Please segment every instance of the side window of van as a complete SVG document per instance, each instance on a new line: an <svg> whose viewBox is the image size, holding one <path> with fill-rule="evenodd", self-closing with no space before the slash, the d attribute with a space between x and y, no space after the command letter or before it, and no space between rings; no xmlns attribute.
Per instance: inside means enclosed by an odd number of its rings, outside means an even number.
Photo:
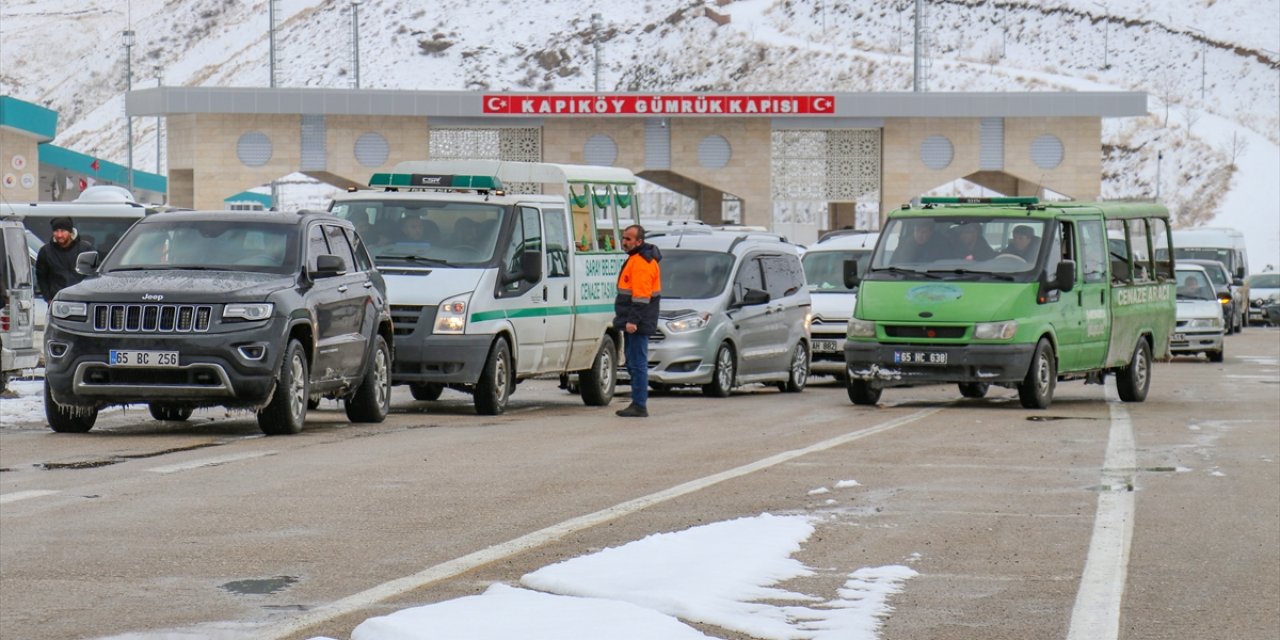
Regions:
<svg viewBox="0 0 1280 640"><path fill-rule="evenodd" d="M1086 220L1079 223L1078 228L1080 241L1079 245L1083 268L1083 279L1085 283L1097 283L1102 282L1106 279L1107 241L1101 220Z"/></svg>
<svg viewBox="0 0 1280 640"><path fill-rule="evenodd" d="M1149 218L1151 237L1154 254L1157 259L1155 263L1155 275L1158 280L1170 280L1175 278L1173 263L1167 258L1170 254L1171 238L1167 220L1160 218Z"/></svg>
<svg viewBox="0 0 1280 640"><path fill-rule="evenodd" d="M743 261L734 282L734 300L742 300L748 289L766 290L762 275L759 256L752 256Z"/></svg>
<svg viewBox="0 0 1280 640"><path fill-rule="evenodd" d="M504 251L501 269L505 274L515 273L520 270L521 254L525 251L540 251L542 247L542 232L539 211L535 208L521 207L512 227L510 239ZM532 288L534 284L522 279L499 288L499 296L521 295ZM544 274L546 269L544 264Z"/></svg>
<svg viewBox="0 0 1280 640"><path fill-rule="evenodd" d="M770 298L774 300L794 295L804 288L803 270L796 256L783 255L762 257L760 261L764 278L765 290L770 294Z"/></svg>
<svg viewBox="0 0 1280 640"><path fill-rule="evenodd" d="M565 219L564 210L548 209L543 214L546 236L546 250L547 263L546 272L548 277L566 277L570 275L569 242L568 229Z"/></svg>
<svg viewBox="0 0 1280 640"><path fill-rule="evenodd" d="M1147 228L1146 219L1133 219L1127 221L1129 244L1132 257L1133 273L1133 280L1140 283L1152 281L1154 272Z"/></svg>

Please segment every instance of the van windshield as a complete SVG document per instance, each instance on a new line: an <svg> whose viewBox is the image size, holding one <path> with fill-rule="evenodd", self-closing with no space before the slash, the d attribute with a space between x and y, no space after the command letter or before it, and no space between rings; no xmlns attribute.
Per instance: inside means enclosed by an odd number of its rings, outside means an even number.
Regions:
<svg viewBox="0 0 1280 640"><path fill-rule="evenodd" d="M815 293L849 293L857 290L856 286L852 288L846 287L844 283L844 262L851 260L856 260L858 274L865 274L872 253L870 249L855 251L809 251L801 258L809 291Z"/></svg>
<svg viewBox="0 0 1280 640"><path fill-rule="evenodd" d="M379 266L400 266L420 262L430 263L434 266L473 266L490 263L494 258L500 233L509 210L507 206L479 203L423 200L419 201L399 200L388 201L371 200L334 202L329 212L352 222Z"/></svg>
<svg viewBox="0 0 1280 640"><path fill-rule="evenodd" d="M1227 266L1229 270L1234 270L1236 267L1234 263L1232 250L1225 248L1202 248L1174 247L1175 260L1211 260L1220 262Z"/></svg>
<svg viewBox="0 0 1280 640"><path fill-rule="evenodd" d="M872 259L868 278L881 271L882 277L909 276L913 273L926 274L932 278L949 278L1009 280L1011 274L1030 274L1039 264L1046 224L1043 220L979 217L964 217L950 215L892 218L881 234L881 240Z"/></svg>
<svg viewBox="0 0 1280 640"><path fill-rule="evenodd" d="M732 270L734 259L732 255L720 252L669 249L663 251L660 269L661 275L662 295L663 299L706 299L718 296L724 292L726 283Z"/></svg>

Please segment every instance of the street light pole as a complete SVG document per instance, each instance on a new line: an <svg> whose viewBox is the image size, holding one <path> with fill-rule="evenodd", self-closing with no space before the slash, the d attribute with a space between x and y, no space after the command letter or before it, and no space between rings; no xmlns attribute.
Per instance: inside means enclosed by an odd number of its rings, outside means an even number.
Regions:
<svg viewBox="0 0 1280 640"><path fill-rule="evenodd" d="M156 174L161 175L162 138L162 121L161 116L157 115L156 120ZM156 73L157 87L163 87L163 66L156 65Z"/></svg>
<svg viewBox="0 0 1280 640"><path fill-rule="evenodd" d="M351 0L352 23L353 56L354 78L354 89L360 89L360 70L359 49L360 45L359 34L359 7L362 3L361 0Z"/></svg>
<svg viewBox="0 0 1280 640"><path fill-rule="evenodd" d="M591 17L592 35L594 55L594 89L596 93L601 93L600 62L600 33L602 26L602 13L593 13Z"/></svg>
<svg viewBox="0 0 1280 640"><path fill-rule="evenodd" d="M131 91L132 82L131 73L131 50L135 42L135 33L131 28L122 32L126 56L126 87L125 116L127 128L127 149L128 187L131 193L134 187L133 144L133 136L132 121L127 108L127 101L128 95Z"/></svg>
<svg viewBox="0 0 1280 640"><path fill-rule="evenodd" d="M1105 69L1109 68L1109 21L1107 16L1108 12L1106 6L1097 2L1093 2L1094 5L1102 9L1102 19L1104 26L1104 59L1102 68Z"/></svg>

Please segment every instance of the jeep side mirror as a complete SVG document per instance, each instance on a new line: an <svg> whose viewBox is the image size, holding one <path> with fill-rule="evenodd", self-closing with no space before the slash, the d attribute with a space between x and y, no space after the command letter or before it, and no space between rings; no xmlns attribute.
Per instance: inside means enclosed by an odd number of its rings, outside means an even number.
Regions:
<svg viewBox="0 0 1280 640"><path fill-rule="evenodd" d="M312 278L323 278L341 275L346 273L345 265L340 257L330 254L318 255L316 266L311 272Z"/></svg>
<svg viewBox="0 0 1280 640"><path fill-rule="evenodd" d="M843 282L846 288L851 289L856 289L860 283L861 278L858 273L857 260L845 260L843 263Z"/></svg>
<svg viewBox="0 0 1280 640"><path fill-rule="evenodd" d="M1074 289L1075 279L1076 263L1072 260L1063 260L1057 264L1055 279L1056 288L1063 292L1069 292Z"/></svg>
<svg viewBox="0 0 1280 640"><path fill-rule="evenodd" d="M96 251L90 251L79 253L76 260L75 269L76 273L85 276L91 276L96 274L99 263L99 253Z"/></svg>

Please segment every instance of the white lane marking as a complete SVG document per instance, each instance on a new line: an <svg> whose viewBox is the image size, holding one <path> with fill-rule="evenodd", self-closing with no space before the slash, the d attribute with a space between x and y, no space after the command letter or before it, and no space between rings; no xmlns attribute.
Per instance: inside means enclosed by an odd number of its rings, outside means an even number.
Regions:
<svg viewBox="0 0 1280 640"><path fill-rule="evenodd" d="M836 447L917 421L938 412L941 408L920 411L864 429L816 443L806 447L781 453L725 471L694 480L569 520L425 569L414 574L390 581L314 609L298 616L264 628L260 638L285 638L332 619L349 614L400 594L459 575L478 567L558 540L570 534L634 513L651 506L696 492L722 482L763 470L807 455Z"/></svg>
<svg viewBox="0 0 1280 640"><path fill-rule="evenodd" d="M1134 524L1135 504L1132 484L1136 461L1131 421L1127 409L1114 395L1113 387L1108 387L1108 403L1112 419L1102 476L1101 484L1109 489L1100 493L1088 555L1073 610L1067 640L1115 640L1119 634L1119 624Z"/></svg>
<svg viewBox="0 0 1280 640"><path fill-rule="evenodd" d="M57 494L60 491L50 490L30 490L26 491L21 491L0 495L0 504L6 504L26 499L34 498Z"/></svg>
<svg viewBox="0 0 1280 640"><path fill-rule="evenodd" d="M151 468L146 470L155 473L166 474L179 472L204 467L221 465L232 462L275 455L276 451L265 451L261 452L251 452L199 459L177 464Z"/></svg>

